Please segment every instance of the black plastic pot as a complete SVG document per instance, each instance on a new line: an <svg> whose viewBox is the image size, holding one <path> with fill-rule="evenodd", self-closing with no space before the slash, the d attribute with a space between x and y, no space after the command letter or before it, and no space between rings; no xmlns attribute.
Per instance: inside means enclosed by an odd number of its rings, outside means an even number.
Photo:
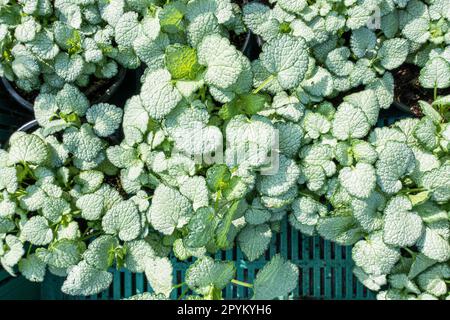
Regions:
<svg viewBox="0 0 450 320"><path fill-rule="evenodd" d="M16 132L20 132L31 133L40 128L38 121L34 119L24 124L16 130ZM122 141L121 132L119 129L117 132L116 130L116 134L109 136L108 139L110 139L111 144L114 145L118 144Z"/></svg>
<svg viewBox="0 0 450 320"><path fill-rule="evenodd" d="M0 148L7 142L10 135L19 128L22 124L32 120L31 114L28 112L24 112L22 108L17 108L11 107L11 100L6 90L0 90Z"/></svg>
<svg viewBox="0 0 450 320"><path fill-rule="evenodd" d="M125 78L127 72L125 68L120 68L115 80L109 88L105 91L103 95L91 102L93 104L109 101L112 95L116 92L123 82ZM22 107L31 112L33 112L33 103L30 102L22 97L16 90L9 81L5 78L1 78L3 84L5 88L14 101L18 103Z"/></svg>
<svg viewBox="0 0 450 320"><path fill-rule="evenodd" d="M255 49L260 51L264 43L263 39L258 35L256 35L252 33L250 31L248 32L252 35L253 41L252 45L257 48ZM248 3L253 2L265 4L264 2L257 0L253 0L247 1L249 0L244 0L244 5ZM259 51L258 54L259 56Z"/></svg>
<svg viewBox="0 0 450 320"><path fill-rule="evenodd" d="M91 104L95 104L103 102L108 102L114 94L119 88L122 84L124 80L127 73L127 71L125 68L121 67L118 73L115 77L116 77L116 79L109 88L105 91L103 95L93 101L91 101Z"/></svg>
<svg viewBox="0 0 450 320"><path fill-rule="evenodd" d="M39 124L38 124L37 120L32 120L28 122L27 122L21 126L16 130L15 131L10 133L11 135L15 132L22 132L29 133L29 134L33 132L39 128ZM5 146L9 143L10 135L6 141L5 139Z"/></svg>
<svg viewBox="0 0 450 320"><path fill-rule="evenodd" d="M251 54L252 48L252 36L251 32L247 32L247 33L244 44L240 50L243 54L247 56L250 54Z"/></svg>
<svg viewBox="0 0 450 320"><path fill-rule="evenodd" d="M400 102L394 101L393 104L394 107L401 111L406 113L410 115L414 115L414 113L412 112L410 107L405 104L404 104Z"/></svg>
<svg viewBox="0 0 450 320"><path fill-rule="evenodd" d="M8 93L9 93L10 97L22 107L28 110L28 111L33 112L33 104L22 97L14 88L9 81L5 78L1 78L3 84Z"/></svg>
<svg viewBox="0 0 450 320"><path fill-rule="evenodd" d="M39 125L37 121L38 120L33 120L26 123L19 128L18 127L17 131L30 133L31 132L38 129Z"/></svg>
<svg viewBox="0 0 450 320"><path fill-rule="evenodd" d="M240 49L243 54L248 58L251 60L254 60L258 58L260 51L260 47L263 45L258 41L262 40L257 36L250 31L248 31L243 45L241 49ZM253 1L251 0L243 0L242 2L244 6L245 5Z"/></svg>

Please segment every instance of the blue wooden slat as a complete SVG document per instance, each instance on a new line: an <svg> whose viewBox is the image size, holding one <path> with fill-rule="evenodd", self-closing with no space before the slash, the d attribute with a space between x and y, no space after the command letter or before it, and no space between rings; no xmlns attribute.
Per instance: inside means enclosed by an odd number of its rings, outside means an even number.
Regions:
<svg viewBox="0 0 450 320"><path fill-rule="evenodd" d="M144 291L144 275L142 273L138 273L137 275L136 273L136 288L137 294L145 292Z"/></svg>
<svg viewBox="0 0 450 320"><path fill-rule="evenodd" d="M120 271L116 270L114 270L113 279L113 299L118 300L122 298L121 295L121 290L122 286L120 274Z"/></svg>
<svg viewBox="0 0 450 320"><path fill-rule="evenodd" d="M241 286L237 286L237 297L242 299L242 298L246 297L244 295L244 288ZM237 269L237 278L239 279L243 279L244 277L244 268L241 267ZM241 251L239 250L238 249L237 256L237 262L245 260L244 259L244 257Z"/></svg>
<svg viewBox="0 0 450 320"><path fill-rule="evenodd" d="M131 272L127 270L128 271L124 271L125 276L124 277L125 282L126 283L122 284L125 288L124 293L126 299L134 294L132 288L132 276Z"/></svg>

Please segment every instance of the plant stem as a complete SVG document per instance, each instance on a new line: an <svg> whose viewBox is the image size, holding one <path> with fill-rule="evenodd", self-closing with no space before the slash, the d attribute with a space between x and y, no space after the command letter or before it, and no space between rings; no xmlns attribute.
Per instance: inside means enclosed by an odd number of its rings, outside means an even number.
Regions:
<svg viewBox="0 0 450 320"><path fill-rule="evenodd" d="M206 99L206 86L202 86L204 87L201 87L199 92L200 92L201 101L205 101Z"/></svg>
<svg viewBox="0 0 450 320"><path fill-rule="evenodd" d="M263 89L271 82L276 78L274 77L276 76L272 75L268 77L259 87L252 91L254 92L251 93L256 94L258 93Z"/></svg>
<svg viewBox="0 0 450 320"><path fill-rule="evenodd" d="M435 85L434 90L434 100L436 100L437 99L438 91L437 85Z"/></svg>
<svg viewBox="0 0 450 320"><path fill-rule="evenodd" d="M177 284L172 286L172 289L177 289L185 285L187 283L183 282L179 284Z"/></svg>
<svg viewBox="0 0 450 320"><path fill-rule="evenodd" d="M405 247L404 249L403 247L404 250L408 252L411 256L411 257L415 257L416 255L416 253L411 250L410 249Z"/></svg>
<svg viewBox="0 0 450 320"><path fill-rule="evenodd" d="M253 288L253 285L248 283L244 282L234 279L232 279L231 282L232 283L236 285L244 286L245 287L249 288Z"/></svg>
<svg viewBox="0 0 450 320"><path fill-rule="evenodd" d="M34 245L30 244L27 251L27 255L25 256L29 257L30 254L33 246Z"/></svg>
<svg viewBox="0 0 450 320"><path fill-rule="evenodd" d="M414 188L412 189L408 189L404 190L404 193L409 194L413 193L418 192L426 191L428 189L424 188Z"/></svg>
<svg viewBox="0 0 450 320"><path fill-rule="evenodd" d="M189 290L189 287L186 287L182 292L180 296L179 295L178 300L182 300L186 295L188 291L189 293L190 288Z"/></svg>
<svg viewBox="0 0 450 320"><path fill-rule="evenodd" d="M222 196L221 191L220 189L219 191L217 191L214 207L214 208L216 212L218 211L219 203L220 200Z"/></svg>
<svg viewBox="0 0 450 320"><path fill-rule="evenodd" d="M227 208L227 212L225 214L223 218L223 222L224 226L218 233L217 235L216 244L220 247L218 248L223 248L226 246L227 242L227 238L232 222L237 210L237 208L239 201L235 201ZM221 211L227 206L225 203L224 207L220 208L219 211Z"/></svg>

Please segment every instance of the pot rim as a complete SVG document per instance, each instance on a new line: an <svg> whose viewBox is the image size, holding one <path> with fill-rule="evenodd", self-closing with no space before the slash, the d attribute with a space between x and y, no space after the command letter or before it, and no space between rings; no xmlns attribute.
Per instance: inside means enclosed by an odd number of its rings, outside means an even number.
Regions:
<svg viewBox="0 0 450 320"><path fill-rule="evenodd" d="M404 112L410 115L414 115L410 108L405 104L401 102L397 101L394 101L392 105L399 110Z"/></svg>
<svg viewBox="0 0 450 320"><path fill-rule="evenodd" d="M117 79L111 84L99 98L91 102L91 104L95 104L108 101L112 95L116 92L123 82L127 73L127 69L121 66L117 75ZM1 77L1 80L7 91L14 101L16 101L20 106L24 108L28 111L34 112L33 105L32 103L22 97L19 93L12 85L10 81L4 77Z"/></svg>
<svg viewBox="0 0 450 320"><path fill-rule="evenodd" d="M1 78L1 79L4 86L9 94L13 99L15 101L22 107L29 111L33 112L33 104L22 97L18 92L12 85L10 81L4 77Z"/></svg>
<svg viewBox="0 0 450 320"><path fill-rule="evenodd" d="M32 129L39 126L37 120L35 119L24 124L15 131L18 132L27 132Z"/></svg>
<svg viewBox="0 0 450 320"><path fill-rule="evenodd" d="M122 84L124 80L127 73L127 69L121 66L117 75L117 80L112 83L99 98L91 102L91 105L104 102L107 102L111 97L118 89Z"/></svg>
<svg viewBox="0 0 450 320"><path fill-rule="evenodd" d="M252 35L251 31L247 31L244 43L241 48L240 50L243 54L247 50L250 45L251 40L252 36Z"/></svg>

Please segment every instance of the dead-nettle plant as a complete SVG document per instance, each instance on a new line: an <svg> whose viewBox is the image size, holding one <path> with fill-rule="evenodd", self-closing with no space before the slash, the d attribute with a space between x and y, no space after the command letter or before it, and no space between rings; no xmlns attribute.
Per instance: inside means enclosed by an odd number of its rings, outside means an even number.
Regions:
<svg viewBox="0 0 450 320"><path fill-rule="evenodd" d="M204 130L204 125L193 122L187 126L175 127L170 136L174 143L171 153L171 157L181 155L189 157L197 165L227 164L239 165L243 166L251 164L252 159L263 159L266 165L257 169L264 175L274 174L278 171L278 166L280 150L280 138L278 129L273 130L270 140L271 145L261 145L254 143L260 133L257 128L252 128L247 132L248 138L246 142L236 146L236 140L229 141L223 136L221 131Z"/></svg>
<svg viewBox="0 0 450 320"><path fill-rule="evenodd" d="M393 91L394 81L391 71L407 63L413 63L422 68L428 64L426 74L438 64L442 67L445 74L449 69L449 58L447 45L450 41L448 7L446 1L426 1L412 0L385 6L382 1L275 1L270 1L272 7L256 2L244 6L244 21L250 30L257 34L263 42L263 51L281 36L286 35L303 38L308 48L308 69L302 82L288 89L296 92L298 96L304 103L321 101L363 86L380 92L386 90ZM384 94L381 102L384 109L391 105L393 96ZM256 77L259 83L265 80L263 67L258 66ZM267 89L273 94L285 88L273 85ZM448 88L450 84L443 80L439 83L438 88ZM434 57L439 57L443 60L431 62ZM434 88L433 84L424 84L428 88Z"/></svg>
<svg viewBox="0 0 450 320"><path fill-rule="evenodd" d="M119 64L128 68L137 68L140 63L139 59L118 43L117 39L121 34L120 30L116 30L115 23L120 17L133 8L124 1L65 1L59 0L52 2L47 0L31 1L20 0L12 1L7 0L0 3L0 75L6 78L22 90L28 92L33 91L54 92L60 89L67 83L75 84L81 87L89 86L93 78L100 79L110 79L118 74Z"/></svg>
<svg viewBox="0 0 450 320"><path fill-rule="evenodd" d="M216 262L207 255L233 247L237 241L251 261L264 253L273 233L278 230L283 214L277 211L260 226L247 225L244 215L254 209L245 199L256 183L257 170L270 163L268 156L275 143L276 128L270 119L256 114L270 102L270 97L252 91L253 82L250 61L228 40L228 30L239 30L239 8L227 2L206 1L174 1L160 7L152 6L153 22L160 26L154 38L145 38L152 51L146 49L149 67L144 77L141 94L130 99L124 109L105 103L91 105L76 85L67 83L57 90L42 92L36 99L35 112L40 128L34 133L18 132L10 138L8 150L1 150L0 165L1 216L0 221L0 260L3 267L13 275L18 271L31 281L42 282L47 272L66 278L61 291L71 295L92 295L107 289L112 281L111 266L145 273L155 293L146 298L168 298L174 288L187 287L191 298L219 299L223 288L230 283L251 287L255 298L270 299L288 295L296 286L298 268L277 254L259 273L252 285L235 279L235 265L230 262ZM246 165L196 163L190 156L212 153L222 141L222 131L225 127L229 149L243 151L243 145L263 149L259 156L245 156ZM117 20L115 29L128 28L127 35L149 36L142 32L144 20L134 20L142 14L135 12ZM185 283L174 285L171 253L179 259L198 258L187 270ZM265 236L260 245L255 246L256 237L250 237L254 232ZM121 142L117 131L122 126L124 138ZM254 210L267 210L255 203ZM136 38L126 43L140 43ZM194 123L196 135L191 136Z"/></svg>
<svg viewBox="0 0 450 320"><path fill-rule="evenodd" d="M433 32L417 47L406 27L421 13L428 24L443 18L448 2L398 1L389 6L380 6L381 30L372 30L365 25L379 1L270 1L273 7L253 3L243 8L243 17L238 6L226 0L179 0L150 5L151 19L137 10L121 15L114 29L126 31L122 40L147 64L140 93L128 99L123 110L108 104L90 105L77 88L67 83L58 91L39 95L34 108L41 128L33 134L17 133L11 138L9 150L0 152L0 262L11 274L19 271L31 281L43 281L46 271L66 277L62 291L74 295L98 294L112 283L111 266L145 273L155 293L139 295L135 299L168 299L173 289L182 288L181 299L222 299L222 289L231 283L251 288L255 299L287 297L298 284L298 267L277 254L257 275L253 284L239 281L233 262L216 261L209 256L238 245L249 262L263 257L284 219L303 234L321 236L340 245L353 245L354 273L363 284L379 293L379 299L448 299L449 262L450 136L448 96L440 97L438 89L447 86L446 55L442 43L429 52L436 55L423 70L419 80L428 88L437 88L434 103L421 102L424 118L399 120L388 127L376 128L381 110L390 107L394 96L393 76L388 72L411 60L439 33ZM251 62L230 40L246 26L265 40L259 58ZM183 283L174 283L172 258L182 261L194 258ZM148 43L139 50L142 36ZM216 163L214 157L223 158L223 163Z"/></svg>

